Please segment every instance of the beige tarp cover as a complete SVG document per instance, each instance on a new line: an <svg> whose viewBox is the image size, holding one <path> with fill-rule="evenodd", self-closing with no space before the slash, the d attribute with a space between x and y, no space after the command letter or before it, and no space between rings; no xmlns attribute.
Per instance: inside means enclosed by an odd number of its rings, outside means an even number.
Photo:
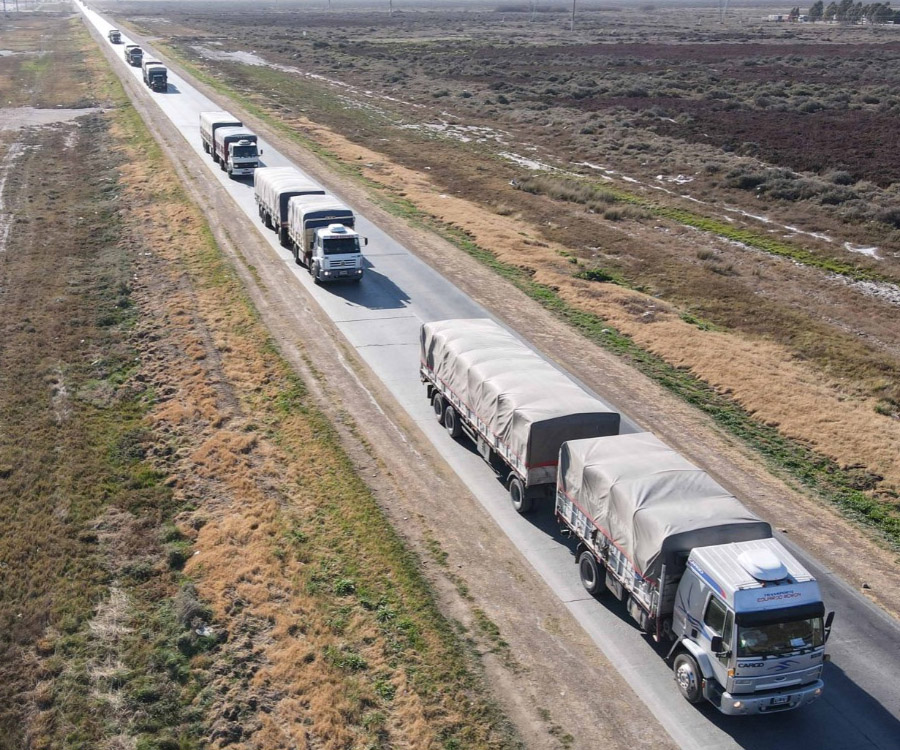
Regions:
<svg viewBox="0 0 900 750"><path fill-rule="evenodd" d="M291 167L265 167L254 170L254 187L257 200L261 202L273 213L277 213L281 222L286 222L288 215L288 202L291 197L304 194L324 194L324 190L311 181L295 168Z"/></svg>
<svg viewBox="0 0 900 750"><path fill-rule="evenodd" d="M427 323L422 326L420 337L422 363L463 401L485 424L490 432L505 443L528 468L555 465L561 443L568 439L616 434L619 427L619 415L591 396L499 325L488 319L458 319Z"/></svg>
<svg viewBox="0 0 900 750"><path fill-rule="evenodd" d="M657 581L664 563L670 572L684 565L684 557L691 548L771 537L771 527L752 513L708 475L648 432L568 442L561 447L557 487L584 512L631 561L640 574Z"/></svg>

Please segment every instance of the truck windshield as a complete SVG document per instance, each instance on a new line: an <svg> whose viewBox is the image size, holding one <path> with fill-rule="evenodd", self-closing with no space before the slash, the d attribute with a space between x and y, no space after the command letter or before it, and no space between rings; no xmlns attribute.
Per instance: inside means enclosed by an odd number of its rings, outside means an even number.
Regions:
<svg viewBox="0 0 900 750"><path fill-rule="evenodd" d="M348 237L346 238L330 238L325 240L323 244L323 250L326 255L360 253L359 241L357 237Z"/></svg>
<svg viewBox="0 0 900 750"><path fill-rule="evenodd" d="M246 145L244 146L233 146L232 153L233 156L238 158L257 157L257 150L255 145Z"/></svg>
<svg viewBox="0 0 900 750"><path fill-rule="evenodd" d="M784 622L761 623L750 626L738 626L738 644L737 657L747 657L771 656L789 653L794 651L822 646L824 642L823 620L820 616L807 619L801 619Z"/></svg>

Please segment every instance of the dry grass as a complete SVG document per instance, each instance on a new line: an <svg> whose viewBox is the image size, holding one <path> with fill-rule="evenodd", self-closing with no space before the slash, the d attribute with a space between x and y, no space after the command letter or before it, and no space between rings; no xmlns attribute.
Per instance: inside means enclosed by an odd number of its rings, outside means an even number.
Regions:
<svg viewBox="0 0 900 750"><path fill-rule="evenodd" d="M333 434L277 353L194 205L171 180L171 171L130 108L101 120L65 159L37 158L36 154L62 154L65 132L51 133L12 185L20 198L40 194L41 179L83 186L70 206L52 189L22 212L33 228L53 200L61 237L23 230L16 232L15 263L3 265L4 304L0 401L0 504L19 513L4 540L0 585L4 685L0 697L0 746L47 748L71 744L104 748L209 747L509 747L517 744L488 698L452 626L440 616L415 561L394 536ZM104 67L81 34L82 50L94 89L123 102Z"/></svg>

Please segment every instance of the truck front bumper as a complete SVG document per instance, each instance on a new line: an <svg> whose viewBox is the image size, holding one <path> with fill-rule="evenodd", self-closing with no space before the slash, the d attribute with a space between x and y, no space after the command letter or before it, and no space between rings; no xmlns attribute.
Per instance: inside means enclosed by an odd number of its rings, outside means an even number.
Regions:
<svg viewBox="0 0 900 750"><path fill-rule="evenodd" d="M327 270L319 269L317 278L321 281L330 281L351 280L360 279L363 275L363 268L355 269L343 269Z"/></svg>
<svg viewBox="0 0 900 750"><path fill-rule="evenodd" d="M257 167L253 167L233 167L230 171L231 174L235 176L243 176L252 175Z"/></svg>
<svg viewBox="0 0 900 750"><path fill-rule="evenodd" d="M824 688L824 683L821 679L807 685L789 687L782 690L769 692L762 694L733 694L723 691L718 702L713 695L709 696L713 703L718 705L721 712L727 715L751 715L791 710L813 702L822 695Z"/></svg>

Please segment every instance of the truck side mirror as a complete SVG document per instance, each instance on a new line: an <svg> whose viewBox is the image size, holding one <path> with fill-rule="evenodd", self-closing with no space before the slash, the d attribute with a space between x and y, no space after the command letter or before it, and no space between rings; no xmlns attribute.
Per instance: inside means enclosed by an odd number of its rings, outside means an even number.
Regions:
<svg viewBox="0 0 900 750"><path fill-rule="evenodd" d="M368 244L368 238L364 238L364 246L367 246Z"/></svg>
<svg viewBox="0 0 900 750"><path fill-rule="evenodd" d="M710 649L713 653L718 654L723 651L723 640L722 636L716 636L712 637L710 641Z"/></svg>
<svg viewBox="0 0 900 750"><path fill-rule="evenodd" d="M826 642L829 638L831 634L832 623L833 623L835 612L831 610L826 616L824 626L824 638Z"/></svg>
<svg viewBox="0 0 900 750"><path fill-rule="evenodd" d="M258 151L258 155L261 156L262 156L264 152L262 151L264 150L260 149Z"/></svg>

